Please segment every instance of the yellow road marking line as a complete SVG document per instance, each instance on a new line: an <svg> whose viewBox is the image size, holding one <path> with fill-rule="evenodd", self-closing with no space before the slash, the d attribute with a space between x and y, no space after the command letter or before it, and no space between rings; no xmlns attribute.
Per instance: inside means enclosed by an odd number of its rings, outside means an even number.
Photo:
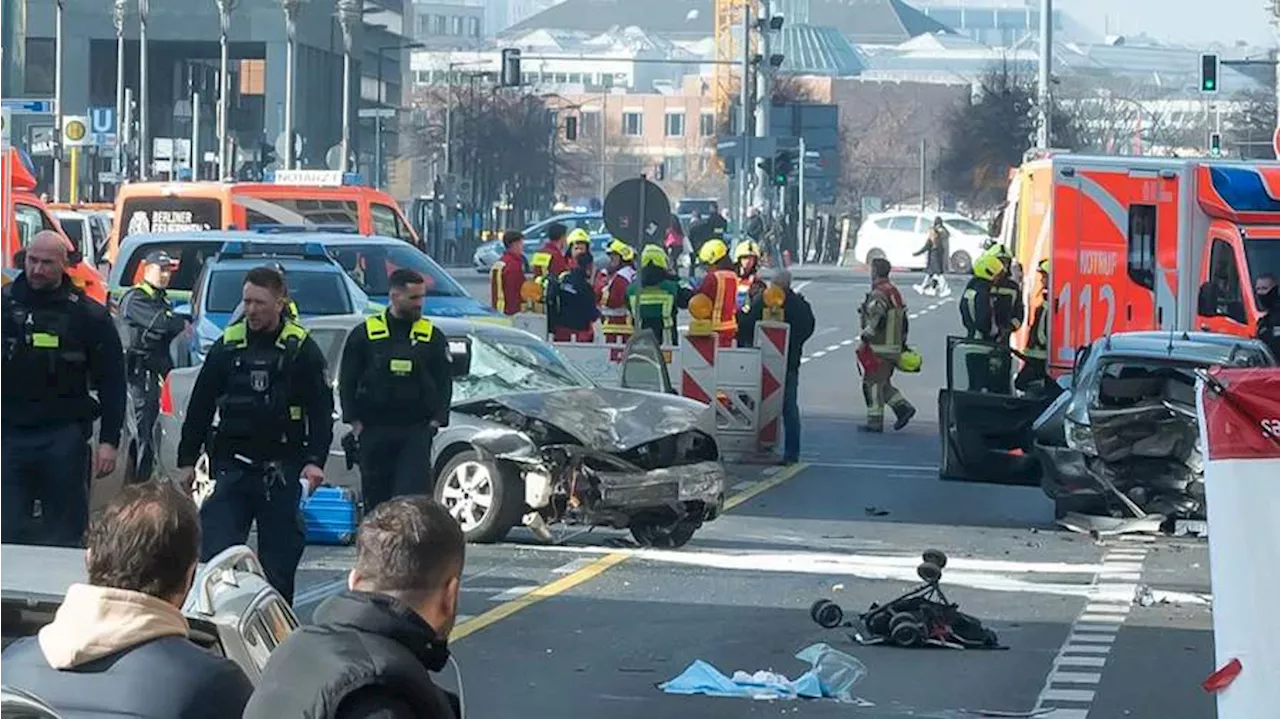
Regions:
<svg viewBox="0 0 1280 719"><path fill-rule="evenodd" d="M448 639L455 642L501 621L528 607L541 601L561 594L602 574L633 556L632 552L612 552L571 573L537 588L524 595L470 618L454 627ZM770 489L790 480L800 473L807 465L803 463L783 467L778 473L756 482L743 491L727 499L724 506L726 512Z"/></svg>

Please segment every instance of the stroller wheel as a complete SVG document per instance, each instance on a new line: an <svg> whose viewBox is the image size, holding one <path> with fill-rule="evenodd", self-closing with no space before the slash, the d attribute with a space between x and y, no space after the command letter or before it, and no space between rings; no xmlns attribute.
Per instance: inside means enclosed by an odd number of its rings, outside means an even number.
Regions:
<svg viewBox="0 0 1280 719"><path fill-rule="evenodd" d="M933 549L929 549L923 552L922 556L923 562L934 564L940 569L945 568L947 563L947 556L941 550Z"/></svg>
<svg viewBox="0 0 1280 719"><path fill-rule="evenodd" d="M843 611L839 605L829 600L824 599L816 601L811 608L811 617L816 623L825 628L831 629L839 626L843 621Z"/></svg>
<svg viewBox="0 0 1280 719"><path fill-rule="evenodd" d="M902 647L912 647L923 643L925 636L925 631L923 625L915 620L913 615L902 613L894 616L891 626L890 640L896 645Z"/></svg>
<svg viewBox="0 0 1280 719"><path fill-rule="evenodd" d="M935 564L928 562L924 562L917 566L917 574L922 580L929 584L935 584L940 581L942 574L942 570Z"/></svg>

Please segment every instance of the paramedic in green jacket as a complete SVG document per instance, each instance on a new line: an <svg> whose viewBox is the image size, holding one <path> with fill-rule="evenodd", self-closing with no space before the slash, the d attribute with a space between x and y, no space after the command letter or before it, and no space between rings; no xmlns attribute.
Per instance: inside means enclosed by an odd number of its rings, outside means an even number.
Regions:
<svg viewBox="0 0 1280 719"><path fill-rule="evenodd" d="M636 331L650 329L662 344L679 345L677 318L679 309L686 308L692 291L680 285L675 275L669 271L667 253L660 245L650 244L643 247L640 258L641 266L638 281L632 282L627 291L628 302Z"/></svg>

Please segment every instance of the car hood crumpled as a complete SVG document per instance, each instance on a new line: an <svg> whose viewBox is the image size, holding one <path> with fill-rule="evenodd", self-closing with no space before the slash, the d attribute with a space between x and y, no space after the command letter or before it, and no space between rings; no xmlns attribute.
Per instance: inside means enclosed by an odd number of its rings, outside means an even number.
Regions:
<svg viewBox="0 0 1280 719"><path fill-rule="evenodd" d="M597 387L541 392L526 392L490 398L486 401L502 405L525 416L548 423L571 435L588 448L606 452L622 452L661 438L691 430L707 431L707 407L699 402L676 396L654 394L630 390Z"/></svg>

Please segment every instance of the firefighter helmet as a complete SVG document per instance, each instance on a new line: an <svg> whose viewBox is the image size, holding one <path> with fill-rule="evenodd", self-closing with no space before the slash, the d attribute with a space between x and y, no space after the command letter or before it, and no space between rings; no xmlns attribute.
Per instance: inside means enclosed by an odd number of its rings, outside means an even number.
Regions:
<svg viewBox="0 0 1280 719"><path fill-rule="evenodd" d="M1044 259L1039 262L1037 266L1037 270L1047 275L1050 273L1050 259Z"/></svg>
<svg viewBox="0 0 1280 719"><path fill-rule="evenodd" d="M578 243L590 245L591 239L589 233L582 228L576 228L567 235L567 246L571 246Z"/></svg>
<svg viewBox="0 0 1280 719"><path fill-rule="evenodd" d="M919 352L912 348L908 347L901 352L897 360L896 365L898 370L908 373L915 373L920 371L922 366L922 357Z"/></svg>
<svg viewBox="0 0 1280 719"><path fill-rule="evenodd" d="M653 244L649 244L642 249L640 262L641 267L656 266L664 269L668 269L668 261L666 252L660 246Z"/></svg>
<svg viewBox="0 0 1280 719"><path fill-rule="evenodd" d="M992 280L1005 269L1005 265L996 255L987 253L974 260L972 269L975 277L986 280Z"/></svg>
<svg viewBox="0 0 1280 719"><path fill-rule="evenodd" d="M734 253L734 260L740 261L747 257L760 257L760 250L758 244L751 240L745 240L737 244Z"/></svg>
<svg viewBox="0 0 1280 719"><path fill-rule="evenodd" d="M635 257L635 250L627 244L615 238L610 243L607 248L607 253L619 256L625 262L629 262L633 261Z"/></svg>
<svg viewBox="0 0 1280 719"><path fill-rule="evenodd" d="M699 260L705 264L709 265L713 265L724 259L728 254L728 248L724 241L719 239L711 239L704 242L698 253Z"/></svg>

